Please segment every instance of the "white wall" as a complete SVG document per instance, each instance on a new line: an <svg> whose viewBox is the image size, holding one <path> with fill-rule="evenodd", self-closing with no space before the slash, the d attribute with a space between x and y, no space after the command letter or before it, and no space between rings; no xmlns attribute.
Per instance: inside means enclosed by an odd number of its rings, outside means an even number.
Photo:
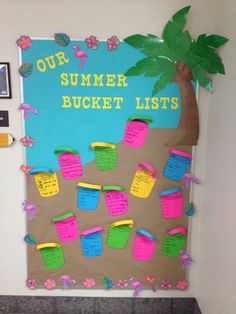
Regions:
<svg viewBox="0 0 236 314"><path fill-rule="evenodd" d="M161 35L163 27L172 14L184 6L191 4L192 8L189 17L188 28L193 36L206 32L211 33L213 29L214 7L211 0L186 1L180 0L150 0L146 1L140 0L58 0L20 0L14 1L0 0L0 61L8 61L11 65L13 99L9 100L0 100L0 109L10 111L10 127L0 130L10 132L19 140L22 135L22 127L20 113L17 109L20 103L20 82L17 70L19 65L18 60L18 51L15 41L23 34L37 37L49 37L58 32L65 32L73 38L84 38L94 33L98 38L107 38L114 34L121 38L136 33L154 33ZM58 290L49 292L44 290L31 291L25 288L26 270L26 252L25 245L22 240L26 232L24 214L21 208L21 204L25 197L24 184L24 178L19 168L23 161L23 147L17 142L13 147L0 150L0 234L1 257L0 262L0 275L1 279L0 294L37 295L100 295L115 296L119 293L114 291L109 292L93 291L64 291ZM190 271L190 289L184 293L178 292L158 292L157 296L195 296L198 282L199 253L199 219L205 219L206 210L202 210L193 219L190 237L191 243L190 252L195 262ZM209 96L207 92L201 90L199 100L201 116L201 138L196 154L196 173L199 177L203 177L204 151L206 136L206 121L208 108ZM201 208L201 197L203 185L196 189L193 196L197 207ZM120 296L132 296L131 292L119 292ZM214 152L219 146L211 142ZM143 296L154 296L149 292L144 292ZM214 207L204 206L209 210L214 211ZM215 140L219 142L219 138L214 137L215 133L211 132ZM224 136L219 134L223 145ZM227 107L225 103L222 109L226 110ZM208 223L213 224L208 217ZM215 119L219 119L215 112ZM207 163L211 163L210 157ZM202 241L206 241L205 237Z"/></svg>
<svg viewBox="0 0 236 314"><path fill-rule="evenodd" d="M235 269L236 263L236 182L235 178L236 172L236 105L235 101L236 97L236 64L235 60L236 56L236 38L235 34L236 24L236 4L235 0L228 0L226 1L216 0L216 9L215 32L230 38L230 42L222 49L221 55L224 61L226 72L226 76L219 76L215 77L214 82L215 91L210 100L208 119L208 129L205 162L205 172L203 201L201 209L200 251L199 260L199 282L197 294L199 303L204 314L232 314L236 313L236 273Z"/></svg>

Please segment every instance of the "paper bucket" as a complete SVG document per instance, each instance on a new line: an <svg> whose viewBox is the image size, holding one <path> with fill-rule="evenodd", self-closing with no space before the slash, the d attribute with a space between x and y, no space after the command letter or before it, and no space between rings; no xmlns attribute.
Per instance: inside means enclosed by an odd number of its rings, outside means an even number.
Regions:
<svg viewBox="0 0 236 314"><path fill-rule="evenodd" d="M145 140L148 130L148 125L153 122L152 117L148 116L138 115L134 115L136 116L131 116L126 123L126 125L124 135L124 143L126 146L133 147L140 147L144 145Z"/></svg>
<svg viewBox="0 0 236 314"><path fill-rule="evenodd" d="M120 186L103 186L103 192L105 192L105 198L108 211L111 216L116 216L124 214L128 212L128 198L124 188Z"/></svg>
<svg viewBox="0 0 236 314"><path fill-rule="evenodd" d="M155 250L156 242L156 238L151 234L145 230L141 229L139 229L138 231L137 229L136 236L134 242L133 250L132 255L134 259L141 260L149 260L152 258L154 250Z"/></svg>
<svg viewBox="0 0 236 314"><path fill-rule="evenodd" d="M50 197L55 195L59 193L59 187L56 172L50 168L39 167L35 167L29 171L30 175L33 175L39 192L41 197Z"/></svg>
<svg viewBox="0 0 236 314"><path fill-rule="evenodd" d="M79 209L86 210L95 210L97 207L101 191L102 188L101 185L97 185L80 182L79 182L77 186L77 206Z"/></svg>
<svg viewBox="0 0 236 314"><path fill-rule="evenodd" d="M166 233L163 238L162 249L162 254L165 256L171 256L175 257L179 256L181 249L182 251L185 245L187 230L185 227L177 227L179 228L172 229L166 232Z"/></svg>
<svg viewBox="0 0 236 314"><path fill-rule="evenodd" d="M102 234L103 228L100 226L90 229L87 230L81 233L80 237L82 249L83 256L88 257L98 256L102 255L103 247Z"/></svg>
<svg viewBox="0 0 236 314"><path fill-rule="evenodd" d="M64 146L60 146L62 147L57 147L54 152L56 156L57 156L63 178L67 180L77 179L78 177L82 176L83 172L80 155L76 150L70 147Z"/></svg>
<svg viewBox="0 0 236 314"><path fill-rule="evenodd" d="M90 144L91 148L95 150L95 156L96 166L97 170L105 171L115 169L117 166L117 148L115 144L104 142L94 142Z"/></svg>
<svg viewBox="0 0 236 314"><path fill-rule="evenodd" d="M121 249L126 247L129 237L131 230L134 224L134 221L132 220L122 220L124 221L119 221L115 222L110 225L106 241L106 245L111 248Z"/></svg>
<svg viewBox="0 0 236 314"><path fill-rule="evenodd" d="M184 175L187 171L188 169L191 164L192 158L192 154L188 153L175 149L171 150L170 151L169 158L168 158L164 171L164 176L172 180L177 181L181 180Z"/></svg>
<svg viewBox="0 0 236 314"><path fill-rule="evenodd" d="M71 212L66 213L66 214L52 218L52 220L55 224L58 236L61 242L67 242L75 240L77 240L78 236L78 225L76 217L74 213L72 212Z"/></svg>
<svg viewBox="0 0 236 314"><path fill-rule="evenodd" d="M155 169L149 164L146 162L142 162L137 166L137 170L134 177L130 190L130 193L135 196L141 198L147 198L150 194L156 182L157 178L157 173Z"/></svg>
<svg viewBox="0 0 236 314"><path fill-rule="evenodd" d="M165 218L169 218L169 219L173 218L177 218L183 215L183 198L182 191L180 188L176 187L168 190L163 191L160 193L160 197L162 210L162 216Z"/></svg>
<svg viewBox="0 0 236 314"><path fill-rule="evenodd" d="M41 255L42 258L45 265L48 269L56 269L61 267L64 266L64 256L61 244L57 243L43 243L45 244L40 244L36 246L36 249L40 251Z"/></svg>

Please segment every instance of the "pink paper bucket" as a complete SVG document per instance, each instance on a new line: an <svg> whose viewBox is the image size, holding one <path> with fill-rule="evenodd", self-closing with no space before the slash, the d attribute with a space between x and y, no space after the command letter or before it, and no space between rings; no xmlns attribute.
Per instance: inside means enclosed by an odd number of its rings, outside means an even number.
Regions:
<svg viewBox="0 0 236 314"><path fill-rule="evenodd" d="M156 238L144 229L141 229L137 230L133 248L132 255L134 259L139 260L150 260L152 257L155 249L156 243Z"/></svg>
<svg viewBox="0 0 236 314"><path fill-rule="evenodd" d="M136 115L138 116L131 116L126 123L126 125L124 135L124 139L123 141L126 146L133 147L140 147L144 145L145 140L148 130L148 124L152 122L152 118L149 116L142 116Z"/></svg>
<svg viewBox="0 0 236 314"><path fill-rule="evenodd" d="M128 198L124 188L120 186L103 186L103 192L105 192L105 198L108 211L111 216L115 216L122 215L128 212Z"/></svg>
<svg viewBox="0 0 236 314"><path fill-rule="evenodd" d="M60 166L61 172L65 180L71 180L76 179L81 176L82 176L83 172L81 160L80 155L77 151L69 147L63 146L61 147L57 147L54 153L58 157L58 161Z"/></svg>
<svg viewBox="0 0 236 314"><path fill-rule="evenodd" d="M182 191L180 188L176 187L168 190L163 191L160 193L160 197L162 210L162 216L165 218L170 219L177 218L183 215L183 198Z"/></svg>
<svg viewBox="0 0 236 314"><path fill-rule="evenodd" d="M61 242L67 242L75 240L77 240L78 236L78 225L76 217L74 213L72 212L71 212L66 213L66 214L52 218L52 220L55 224L58 236Z"/></svg>

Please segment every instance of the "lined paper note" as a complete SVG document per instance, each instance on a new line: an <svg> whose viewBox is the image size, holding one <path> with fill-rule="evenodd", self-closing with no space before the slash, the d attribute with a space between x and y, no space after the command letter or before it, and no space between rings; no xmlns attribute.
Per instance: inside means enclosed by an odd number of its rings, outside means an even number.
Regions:
<svg viewBox="0 0 236 314"><path fill-rule="evenodd" d="M110 148L108 147L104 148L97 147L96 146L95 151L96 169L104 171L115 169L117 166L117 148Z"/></svg>
<svg viewBox="0 0 236 314"><path fill-rule="evenodd" d="M152 174L146 171L142 170L137 170L134 177L130 190L130 193L135 196L141 198L147 198L151 192L156 182L156 180L157 179L153 178Z"/></svg>
<svg viewBox="0 0 236 314"><path fill-rule="evenodd" d="M52 247L41 249L40 252L45 265L48 269L55 269L63 266L64 264L64 257L61 245L60 247L58 247L50 248Z"/></svg>
<svg viewBox="0 0 236 314"><path fill-rule="evenodd" d="M60 166L61 172L63 176L66 180L76 179L81 176L82 176L83 172L80 155L79 154L77 155L74 154L69 152L65 152L58 157L58 161Z"/></svg>
<svg viewBox="0 0 236 314"><path fill-rule="evenodd" d="M163 239L162 250L162 254L165 256L179 256L180 251L184 248L185 243L186 239L186 236L182 234L178 233L177 234L169 235L164 235Z"/></svg>
<svg viewBox="0 0 236 314"><path fill-rule="evenodd" d="M152 257L156 244L156 240L150 238L142 234L139 234L137 233L135 238L133 250L132 254L134 259L141 260L150 260Z"/></svg>
<svg viewBox="0 0 236 314"><path fill-rule="evenodd" d="M127 193L125 192L113 190L109 191L108 190L105 194L105 198L109 214L112 216L125 214L126 213L128 212L128 202Z"/></svg>
<svg viewBox="0 0 236 314"><path fill-rule="evenodd" d="M56 195L58 192L59 194L59 187L56 173L43 172L39 172L35 174L34 175L35 181L39 191L41 197L50 197Z"/></svg>
<svg viewBox="0 0 236 314"><path fill-rule="evenodd" d="M140 147L144 145L144 143L148 130L148 125L146 122L140 121L127 121L124 136L124 143L126 146L135 147Z"/></svg>
<svg viewBox="0 0 236 314"><path fill-rule="evenodd" d="M78 207L79 209L90 210L95 210L97 207L99 199L100 194L100 190L96 189L88 188L79 186L78 189Z"/></svg>
<svg viewBox="0 0 236 314"><path fill-rule="evenodd" d="M76 216L73 216L69 217L60 221L55 222L56 228L59 238L61 242L67 242L75 240L77 240L78 236L78 224L76 218Z"/></svg>

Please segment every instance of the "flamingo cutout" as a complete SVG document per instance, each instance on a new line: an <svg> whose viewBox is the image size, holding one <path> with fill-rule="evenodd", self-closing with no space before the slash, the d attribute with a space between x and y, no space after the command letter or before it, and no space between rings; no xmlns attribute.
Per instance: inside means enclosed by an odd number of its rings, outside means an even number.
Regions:
<svg viewBox="0 0 236 314"><path fill-rule="evenodd" d="M28 220L32 220L36 214L37 212L37 207L31 203L27 200L25 200L22 205L23 205L23 210L27 211L28 215Z"/></svg>
<svg viewBox="0 0 236 314"><path fill-rule="evenodd" d="M79 68L82 68L83 66L83 65L88 57L88 54L82 50L81 49L79 45L74 45L76 46L73 46L74 51L75 49L74 56L80 59Z"/></svg>
<svg viewBox="0 0 236 314"><path fill-rule="evenodd" d="M28 110L33 113L38 114L38 110L32 107L30 104L26 103L22 103L19 107L19 109L24 111L24 118L26 121L29 117L27 110L28 112Z"/></svg>
<svg viewBox="0 0 236 314"><path fill-rule="evenodd" d="M134 289L134 293L133 295L134 297L138 296L138 295L142 289L143 287L142 283L141 283L138 281L137 281L135 277L131 277L130 280L130 286Z"/></svg>

